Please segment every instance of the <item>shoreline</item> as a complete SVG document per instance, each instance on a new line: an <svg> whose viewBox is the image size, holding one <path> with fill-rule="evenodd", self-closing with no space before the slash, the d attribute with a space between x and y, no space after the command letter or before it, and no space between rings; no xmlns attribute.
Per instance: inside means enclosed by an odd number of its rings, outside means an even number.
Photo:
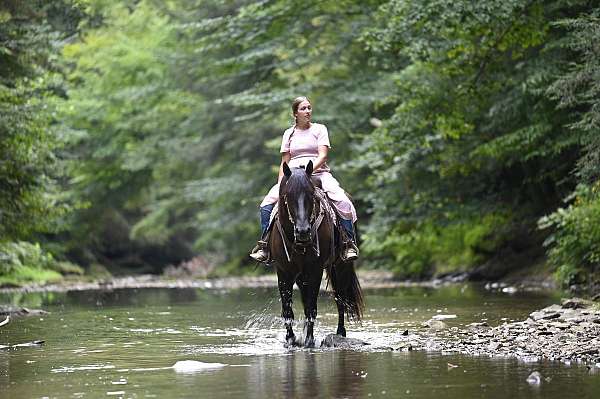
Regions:
<svg viewBox="0 0 600 399"><path fill-rule="evenodd" d="M567 364L576 363L600 367L600 303L578 298L562 299L561 305L555 304L533 312L523 321L506 322L493 328L485 323L472 323L464 327L455 327L447 328L444 323L437 320L430 320L425 327L429 327L428 331L418 331L408 335L402 340L402 345L394 350L401 351L421 350L442 352L447 354L458 353L471 356L487 356L501 358L515 358L527 362L557 361Z"/></svg>
<svg viewBox="0 0 600 399"><path fill-rule="evenodd" d="M277 277L274 272L259 276L237 276L217 278L199 278L195 277L177 278L171 278L159 275L138 275L100 279L92 281L65 281L43 284L37 283L14 287L0 287L0 294L44 292L61 292L95 290L158 288L179 289L187 288L214 289L260 288L277 287ZM474 284L481 284L486 290L499 291L510 294L522 291L533 291L556 290L560 288L551 281L542 281L523 279L519 281L509 282L499 281L495 282L475 281L469 281L465 275L453 275L421 281L401 280L396 279L391 272L376 270L358 270L357 273L362 289L398 288L407 287L425 287L434 288L465 283ZM322 290L326 289L326 277L322 281Z"/></svg>

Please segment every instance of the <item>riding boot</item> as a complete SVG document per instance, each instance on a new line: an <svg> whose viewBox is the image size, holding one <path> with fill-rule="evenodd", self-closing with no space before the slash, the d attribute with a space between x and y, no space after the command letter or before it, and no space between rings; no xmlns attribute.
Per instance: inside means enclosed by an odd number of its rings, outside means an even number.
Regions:
<svg viewBox="0 0 600 399"><path fill-rule="evenodd" d="M267 243L266 238L271 214L275 204L269 204L260 208L261 237L257 244L253 249L250 254L251 258L259 262L265 262L268 260Z"/></svg>
<svg viewBox="0 0 600 399"><path fill-rule="evenodd" d="M343 240L343 245L341 257L342 261L346 262L353 261L357 259L359 254L359 250L356 244L353 224L351 220L344 219L340 219L340 222L347 236L347 238Z"/></svg>

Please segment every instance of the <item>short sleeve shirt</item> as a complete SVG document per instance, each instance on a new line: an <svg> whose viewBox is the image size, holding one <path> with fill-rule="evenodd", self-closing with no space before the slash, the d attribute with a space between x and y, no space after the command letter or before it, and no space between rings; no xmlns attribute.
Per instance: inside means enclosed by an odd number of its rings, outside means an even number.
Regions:
<svg viewBox="0 0 600 399"><path fill-rule="evenodd" d="M311 123L310 128L305 130L290 128L285 131L282 140L280 152L283 153L289 152L291 157L290 166L296 166L305 165L309 160L313 160L318 157L318 146L324 146L331 147L328 135L328 131L325 125L317 123ZM330 170L325 163L320 170L326 171Z"/></svg>

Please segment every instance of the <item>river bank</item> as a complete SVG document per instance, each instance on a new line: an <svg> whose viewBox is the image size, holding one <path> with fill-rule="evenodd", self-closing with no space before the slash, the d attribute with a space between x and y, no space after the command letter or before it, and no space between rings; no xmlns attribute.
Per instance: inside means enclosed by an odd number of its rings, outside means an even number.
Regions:
<svg viewBox="0 0 600 399"><path fill-rule="evenodd" d="M269 287L277 287L277 276L273 273L257 276L237 276L217 278L196 278L188 277L174 278L166 276L145 274L120 277L103 278L91 281L76 279L71 280L65 279L55 283L33 283L20 286L0 286L0 293L55 292L81 291L88 290L108 290L132 288L194 288L227 289ZM429 280L420 281L400 280L394 277L392 272L377 270L358 270L357 272L361 285L365 289L412 287L436 287L468 282L467 274L462 273L450 274ZM509 294L521 291L552 290L559 288L554 281L547 279L530 279L524 278L519 280L498 281L485 283L485 289L495 291L501 291ZM322 289L326 290L326 279L323 277Z"/></svg>
<svg viewBox="0 0 600 399"><path fill-rule="evenodd" d="M422 331L405 331L401 346L392 349L401 351L422 350L465 354L475 356L484 356L508 358L517 358L525 362L558 361L568 364L574 362L600 366L600 303L575 298L563 299L561 305L555 304L531 313L527 319L521 321L507 322L494 327L490 326L485 322L473 323L463 327L448 327L444 321L445 318L451 319L453 315L440 315L424 323Z"/></svg>

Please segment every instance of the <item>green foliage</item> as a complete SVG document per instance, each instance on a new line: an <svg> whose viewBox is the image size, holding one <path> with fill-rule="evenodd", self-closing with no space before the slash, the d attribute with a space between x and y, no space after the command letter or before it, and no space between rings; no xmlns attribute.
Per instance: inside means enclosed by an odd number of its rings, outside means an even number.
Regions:
<svg viewBox="0 0 600 399"><path fill-rule="evenodd" d="M332 157L334 165L350 149L347 138L354 126L367 126L367 117L355 113L370 101L359 93L370 93L377 80L363 70L358 75L345 60L365 64L364 60L356 57L360 52L355 30L369 24L368 13L374 10L374 4L319 2L299 13L293 1L224 3L209 6L203 2L178 2L164 3L148 0L133 4L102 2L93 6L87 13L98 16L102 23L85 28L84 38L65 47L64 56L73 67L69 80L68 100L60 105L63 136L69 139L69 153L72 157L72 194L77 201L88 207L74 214L71 248L91 248L97 260L140 253L152 245L174 253L173 245L186 249L170 255L170 263L190 257L190 249L224 256L223 263L238 266L248 262L247 253L258 236L257 205L276 178L270 167L278 165L277 148L264 143L279 142L283 130L290 124L289 103L296 95L309 93L321 110L317 119L330 127L332 140L340 157ZM116 250L117 240L130 248ZM345 80L353 79L352 93Z"/></svg>
<svg viewBox="0 0 600 399"><path fill-rule="evenodd" d="M55 270L62 268L61 262L57 262L50 253L44 251L39 244L34 244L26 242L9 242L0 244L0 284L9 284L18 285L29 282L42 283L60 280L62 276Z"/></svg>
<svg viewBox="0 0 600 399"><path fill-rule="evenodd" d="M52 231L57 228L56 219L68 209L58 194L56 179L60 176L57 172L56 151L59 142L49 127L52 121L51 110L48 99L57 94L56 82L58 78L55 67L56 40L66 33L57 27L60 22L56 17L56 6L61 8L66 15L73 10L66 2L57 2L52 6L33 1L23 2L5 1L0 7L0 121L0 241L27 238L40 231Z"/></svg>
<svg viewBox="0 0 600 399"><path fill-rule="evenodd" d="M590 188L596 183L600 156L598 89L598 11L587 0L427 1L408 0L330 1L310 2L300 9L294 0L213 2L173 0L78 1L76 6L67 2L33 3L17 12L17 1L0 8L0 65L4 70L0 86L0 196L1 234L12 241L26 239L37 231L54 231L45 237L72 258L91 267L104 264L111 271L149 268L154 272L200 253L224 265L217 274L251 269L246 254L258 236L257 205L274 181L279 163L278 147L282 132L291 122L289 103L296 95L309 95L315 106L314 120L328 124L332 146L329 163L342 186L353 194L365 232L363 258L370 264L395 270L399 275L423 277L455 270L466 270L484 262L512 241L518 228L534 226L541 215L551 214L542 224L552 227L550 258L567 275L594 267L591 259L577 264L577 257L594 252L591 239L578 242L580 234L594 236L585 223L596 201L587 199L566 211L552 213L579 182ZM68 202L77 208L66 215Z"/></svg>
<svg viewBox="0 0 600 399"><path fill-rule="evenodd" d="M102 24L87 30L81 40L65 46L63 56L72 67L69 76L68 99L59 104L59 117L62 121L61 132L67 142L70 155L71 195L83 207L73 216L70 248L92 250L96 257L125 257L144 248L168 246L172 237L185 233L189 226L190 213L179 212L185 201L182 182L193 170L194 151L199 145L194 117L203 107L201 96L182 88L177 74L177 38L174 25L149 2L140 2L130 7L121 3L94 3L94 9L88 12L101 16ZM124 266L140 266L144 261L134 260ZM149 262L170 262L168 255ZM174 259L189 256L189 250L185 250ZM170 248L156 250L167 254ZM97 261L89 258L84 262Z"/></svg>
<svg viewBox="0 0 600 399"><path fill-rule="evenodd" d="M382 6L376 18L377 25L364 33L363 40L371 52L371 62L389 71L394 80L396 92L381 104L382 109L391 111L381 126L364 138L366 154L362 156L371 169L371 177L367 180L373 217L368 231L376 239L394 240L394 235L410 233L411 237L430 237L433 230L438 236L434 239L424 238L417 241L445 247L447 263L472 265L482 261L505 243L505 239L491 240L484 256L471 256L454 242L464 243L478 234L465 226L481 222L483 236L488 229L487 223L478 221L480 214L512 215L489 224L497 231L506 232L523 220L532 226L540 215L553 208L575 183L568 176L576 161L581 139L581 132L570 132L566 126L572 121L572 114L563 110L556 111L556 103L545 93L573 53L560 45L566 32L552 23L586 7L588 3L555 1L550 4L537 1L479 2L453 2L440 0L431 2L409 1L391 1ZM378 249L367 246L367 256L376 256ZM394 267L394 260L382 260L383 266ZM436 264L432 256L424 258L432 268ZM443 271L446 267L439 265L436 270Z"/></svg>
<svg viewBox="0 0 600 399"><path fill-rule="evenodd" d="M540 228L552 228L553 232L546 241L545 245L551 247L548 253L550 262L555 266L558 278L565 284L570 284L585 281L588 272L599 272L600 261L600 183L592 187L580 185L574 193L573 201L567 208L560 208L551 214L540 219L539 224Z"/></svg>
<svg viewBox="0 0 600 399"><path fill-rule="evenodd" d="M598 74L600 70L600 61L597 55L597 44L600 37L600 10L596 9L589 13L575 18L558 21L557 25L569 29L564 45L577 55L569 65L568 69L548 90L549 94L559 101L560 108L569 110L575 117L570 126L572 135L578 137L583 148L582 155L578 160L576 170L581 182L568 198L569 205L565 208L560 208L539 220L539 227L553 231L545 243L548 248L549 260L555 266L558 279L566 284L588 281L590 275L599 272L600 256L600 197L598 193L599 188L600 170L600 88L598 84Z"/></svg>
<svg viewBox="0 0 600 399"><path fill-rule="evenodd" d="M440 274L459 271L467 271L478 264L508 240L507 219L507 215L489 214L479 218L468 219L464 217L454 217L454 221L444 226L438 225L432 220L426 221L416 226L405 226L403 231L396 230L383 239L374 234L365 234L363 248L369 255L370 261L373 266L377 266L383 260L393 257L393 263L387 267L401 277L425 278L435 273Z"/></svg>

